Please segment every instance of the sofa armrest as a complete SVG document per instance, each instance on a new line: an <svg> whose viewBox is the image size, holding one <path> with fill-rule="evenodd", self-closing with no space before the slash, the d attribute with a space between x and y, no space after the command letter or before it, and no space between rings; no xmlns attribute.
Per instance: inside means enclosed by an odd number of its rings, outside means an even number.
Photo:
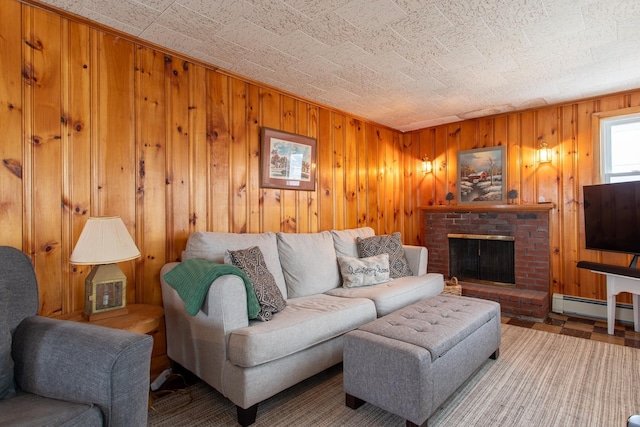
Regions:
<svg viewBox="0 0 640 427"><path fill-rule="evenodd" d="M27 392L55 399L96 405L102 410L106 426L146 425L148 410L148 394L150 379L150 365L153 340L152 336L99 326L39 316L32 316L25 319L18 325L13 338L12 353L15 365L15 379L18 386Z"/></svg>
<svg viewBox="0 0 640 427"><path fill-rule="evenodd" d="M427 273L428 251L426 247L422 246L406 245L402 245L405 252L405 256L407 260L411 270L415 276L419 276L423 275Z"/></svg>
<svg viewBox="0 0 640 427"><path fill-rule="evenodd" d="M212 282L201 308L195 316L190 316L186 311L184 302L177 293L164 279L164 275L179 263L170 263L163 266L160 275L166 327L167 343L167 354L170 359L180 364L223 393L222 373L224 365L228 358L228 343L231 332L237 329L249 326L246 291L244 283L240 277L233 275L222 275Z"/></svg>

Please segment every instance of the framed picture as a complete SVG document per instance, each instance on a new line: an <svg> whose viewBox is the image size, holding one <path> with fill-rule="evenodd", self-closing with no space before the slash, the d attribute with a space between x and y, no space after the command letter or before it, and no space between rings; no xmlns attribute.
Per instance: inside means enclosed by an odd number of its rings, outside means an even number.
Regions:
<svg viewBox="0 0 640 427"><path fill-rule="evenodd" d="M506 147L502 146L458 151L458 192L457 196L458 204L506 204Z"/></svg>
<svg viewBox="0 0 640 427"><path fill-rule="evenodd" d="M269 128L263 127L261 133L261 187L311 191L315 191L316 139Z"/></svg>

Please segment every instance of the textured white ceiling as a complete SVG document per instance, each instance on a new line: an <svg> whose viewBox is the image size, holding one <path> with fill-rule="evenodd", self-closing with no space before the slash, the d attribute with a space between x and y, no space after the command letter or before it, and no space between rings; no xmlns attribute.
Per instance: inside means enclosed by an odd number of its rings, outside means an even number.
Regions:
<svg viewBox="0 0 640 427"><path fill-rule="evenodd" d="M49 4L235 73L319 103L404 131L509 111L563 102L640 87L640 0L211 0L40 0Z"/></svg>

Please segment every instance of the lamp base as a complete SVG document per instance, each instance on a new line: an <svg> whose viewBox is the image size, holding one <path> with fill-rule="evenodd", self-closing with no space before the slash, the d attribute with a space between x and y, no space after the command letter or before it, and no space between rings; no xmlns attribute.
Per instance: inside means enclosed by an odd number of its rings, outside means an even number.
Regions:
<svg viewBox="0 0 640 427"><path fill-rule="evenodd" d="M115 317L128 314L128 310L125 306L125 308L116 309L97 313L89 313L83 312L82 317L86 320L90 322L108 318Z"/></svg>

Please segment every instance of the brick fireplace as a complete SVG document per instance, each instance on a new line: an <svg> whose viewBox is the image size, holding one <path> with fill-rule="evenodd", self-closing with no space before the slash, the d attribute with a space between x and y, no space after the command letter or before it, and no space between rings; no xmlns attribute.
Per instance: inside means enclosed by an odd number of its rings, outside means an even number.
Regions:
<svg viewBox="0 0 640 427"><path fill-rule="evenodd" d="M500 302L503 313L536 318L545 318L549 311L550 267L549 210L554 206L549 204L540 205L468 206L432 206L422 208L424 224L424 244L429 252L428 271L442 273L447 279L449 275L449 247L448 234L472 234L513 236L515 245L514 257L515 275L515 286L506 287L468 281L462 282L463 295L489 299Z"/></svg>

